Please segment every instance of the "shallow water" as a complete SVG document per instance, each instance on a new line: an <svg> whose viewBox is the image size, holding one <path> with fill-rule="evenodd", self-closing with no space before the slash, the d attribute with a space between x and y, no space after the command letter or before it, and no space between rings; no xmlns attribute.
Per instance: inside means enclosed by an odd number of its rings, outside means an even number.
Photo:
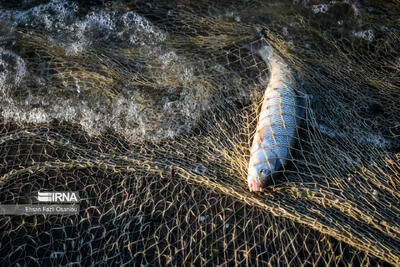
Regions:
<svg viewBox="0 0 400 267"><path fill-rule="evenodd" d="M97 135L109 127L133 139L164 140L191 130L201 118L202 114L227 101L241 101L254 95L259 96L263 90L254 90L255 84L238 84L243 77L223 77L225 73L233 73L208 54L189 57L187 51L177 50L174 43L183 34L190 34L190 28L175 32L169 23L176 17L172 8L161 14L166 23L157 18L155 24L131 4L83 5L64 0L26 1L19 5L4 3L0 17L2 24L3 39L18 38L8 42L2 42L1 63L4 70L1 75L2 103L2 117L26 123L38 123L49 122L54 119L79 123L89 135ZM306 1L281 2L277 1L257 10L252 10L250 6L242 10L236 9L230 4L212 14L219 22L258 23L276 29L289 44L315 49L316 43L306 35L300 36L302 16L309 20L310 16L321 22L320 29L322 36L327 31L338 32L346 38L360 39L367 44L374 41L375 35L391 30L390 25L371 23L367 20L377 7L355 1L328 1L321 3ZM30 44L37 46L28 54L23 47ZM218 39L210 40L209 46L218 46ZM55 51L49 55L42 55L41 49ZM278 15L291 12L298 8L298 14ZM261 20L265 15L273 15L265 21ZM156 10L149 18L159 15ZM285 25L277 27L281 22ZM26 52L24 57L19 54ZM210 77L216 75L216 80Z"/></svg>
<svg viewBox="0 0 400 267"><path fill-rule="evenodd" d="M239 74L228 70L209 54L198 54L193 58L188 57L187 51L178 49L175 44L185 33L191 35L190 28L180 30L179 22L176 32L170 24L177 16L172 8L147 15L155 19L155 24L131 4L83 5L64 0L47 1L24 1L21 5L3 2L1 16L3 39L18 38L8 42L2 42L1 63L4 70L1 75L2 101L2 114L4 118L27 123L44 123L54 119L78 123L91 135L98 135L108 127L128 136L132 139L163 140L191 130L201 118L202 114L227 101L248 101L252 95L260 96L262 89L254 90L255 84L238 84L243 77L224 77L224 73ZM252 10L251 6L241 10L229 4L219 10L210 11L219 23L260 23L275 30L290 44L311 49L318 45L311 36L301 35L301 19L315 19L321 23L318 30L323 36L328 30L333 34L340 33L343 38L356 38L367 44L374 41L375 36L391 30L390 25L367 21L376 9L372 3L362 3L355 1L328 1L321 3L306 1L281 2L277 1L257 10ZM207 45L219 47L217 37L213 42ZM32 51L26 52L23 46L30 50L29 43L36 46ZM292 15L293 9L297 9L299 13ZM46 56L46 49L54 52ZM262 19L269 15L268 20Z"/></svg>
<svg viewBox="0 0 400 267"><path fill-rule="evenodd" d="M54 119L79 123L91 135L98 135L106 128L111 128L134 138L160 140L173 137L177 134L188 131L198 120L203 112L211 107L211 95L199 79L202 74L197 62L192 62L183 55L179 55L167 42L168 33L154 25L142 15L132 11L110 11L97 6L89 7L83 15L78 5L72 2L57 0L20 10L18 8L3 10L0 17L9 36L21 29L28 31L23 38L28 40L31 36L44 44L44 49L59 49L52 58L34 58L38 63L37 67L32 70L27 69L25 60L11 50L2 49L2 64L5 70L3 75L1 87L4 94L2 100L2 114L4 118L23 122L36 123L48 122ZM67 70L62 67L51 66L53 60L67 61L65 65L74 61L85 61L84 57L100 57L96 63L82 62L78 69ZM135 82L135 77L147 72L149 80ZM17 90L23 90L27 97L22 99L12 93ZM114 71L117 78L110 75L107 71ZM28 80L34 83L34 87L27 85ZM125 58L120 60L113 55ZM109 51L102 51L105 46ZM210 67L223 68L217 65Z"/></svg>

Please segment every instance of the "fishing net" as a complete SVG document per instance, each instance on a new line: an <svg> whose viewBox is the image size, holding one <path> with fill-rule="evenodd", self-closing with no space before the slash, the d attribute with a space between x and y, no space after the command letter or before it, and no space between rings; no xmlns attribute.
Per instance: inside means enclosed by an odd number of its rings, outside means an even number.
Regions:
<svg viewBox="0 0 400 267"><path fill-rule="evenodd" d="M270 1L217 1L148 1L79 4L65 1L28 1L21 4L0 2L0 94L0 204L34 203L35 192L42 191L79 191L79 215L0 216L0 263L5 266L84 265L251 265L397 265L400 261L400 147L399 28L397 23L400 6L388 1L367 1L361 6L356 2ZM249 51L245 46L258 40L252 30L254 25L266 28L270 43L293 69L307 101L305 121L299 129L296 144L291 151L293 158L286 166L281 179L261 193L250 193L247 186L247 167L251 144L269 71L266 63Z"/></svg>

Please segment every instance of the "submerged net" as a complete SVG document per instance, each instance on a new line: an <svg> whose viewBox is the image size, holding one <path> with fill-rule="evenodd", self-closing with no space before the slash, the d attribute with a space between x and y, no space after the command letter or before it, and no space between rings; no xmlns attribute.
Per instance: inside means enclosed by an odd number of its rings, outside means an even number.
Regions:
<svg viewBox="0 0 400 267"><path fill-rule="evenodd" d="M186 265L330 265L347 264L358 265L397 264L400 260L400 153L400 123L399 28L395 21L400 11L400 5L384 1L379 4L350 2L274 1L266 3L242 1L234 2L150 2L81 5L65 1L28 1L21 5L2 3L0 37L0 91L1 95L0 158L0 204L32 203L36 191L79 191L81 212L76 216L45 215L0 217L0 265L60 265L87 264ZM307 94L306 118L292 152L294 160L285 166L285 173L279 182L261 193L249 193L247 185L247 168L249 152L268 75L267 65L244 47L258 38L251 32L254 25L267 28L271 43L297 74L302 91Z"/></svg>

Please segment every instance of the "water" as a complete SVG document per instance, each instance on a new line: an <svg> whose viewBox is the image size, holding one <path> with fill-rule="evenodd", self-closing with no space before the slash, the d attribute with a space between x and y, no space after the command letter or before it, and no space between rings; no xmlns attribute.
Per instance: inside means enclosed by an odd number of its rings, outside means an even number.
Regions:
<svg viewBox="0 0 400 267"><path fill-rule="evenodd" d="M177 135L188 132L198 123L204 113L227 101L243 101L243 97L259 96L263 90L254 90L254 84L239 84L240 80L216 60L208 55L198 55L195 61L176 47L180 33L170 31L160 23L156 25L144 16L122 4L108 5L84 5L64 0L26 1L18 5L4 5L0 18L3 24L2 39L15 35L19 31L24 30L23 40L40 43L38 48L54 51L52 55L30 54L31 59L18 54L23 44L15 39L13 45L5 41L0 49L0 62L1 114L3 118L24 123L43 123L57 120L79 123L90 136L98 135L110 128L123 134L132 140L143 139L158 141L171 138ZM300 7L304 15L311 11L311 15L327 24L335 24L334 28L340 30L349 38L353 37L372 43L378 33L363 22L363 15L374 9L354 1L334 1L319 3L307 1L294 1L290 3L272 3L270 7L280 10ZM291 45L302 45L309 50L313 47L313 40L303 41L309 36L298 36L300 24L288 16L286 26L280 26L281 35ZM249 23L260 15L257 10L241 10L230 7L214 15L224 21L244 22ZM167 19L174 16L172 9L167 11ZM258 85L263 85L259 81L263 76L256 73ZM27 67L26 59L35 62ZM31 36L38 40L28 40ZM273 9L264 12L273 13ZM75 60L77 66L71 66ZM217 75L216 79L209 74Z"/></svg>
<svg viewBox="0 0 400 267"><path fill-rule="evenodd" d="M92 49L99 52L99 47L108 46L110 54L118 51L120 57L124 57L124 53L135 54L135 58L128 62L129 66L116 66L116 75L127 75L123 78L132 80L146 71L151 72L151 81L122 81L123 85L117 89L110 83L115 78L85 69L78 72L67 72L45 64L52 64L40 59L39 68L32 73L27 72L24 59L12 51L1 48L1 65L4 69L0 81L3 94L1 115L5 118L27 123L42 123L57 119L63 121L78 122L89 135L99 135L107 128L111 128L133 139L163 140L188 131L199 119L202 113L210 108L212 95L206 89L195 69L198 65L178 53L167 43L168 33L154 25L144 17L132 11L110 11L93 6L83 15L76 3L62 0L54 0L44 4L39 4L23 10L15 9L3 10L0 16L11 36L16 29L25 29L29 31L28 35L35 36L40 32L42 41L62 49L58 57L78 60L82 56L86 56ZM27 97L19 98L11 93L17 90L23 90ZM105 95L109 90L119 90L111 97ZM33 80L35 89L27 87L28 80ZM81 75L87 76L92 84L87 85ZM58 80L56 85L49 83L56 76ZM14 57L13 62L8 62L5 57ZM48 71L58 72L54 75L46 75ZM47 92L39 97L38 90ZM107 55L104 60L109 60L112 55ZM108 66L102 66L106 73ZM92 64L93 69L99 67Z"/></svg>

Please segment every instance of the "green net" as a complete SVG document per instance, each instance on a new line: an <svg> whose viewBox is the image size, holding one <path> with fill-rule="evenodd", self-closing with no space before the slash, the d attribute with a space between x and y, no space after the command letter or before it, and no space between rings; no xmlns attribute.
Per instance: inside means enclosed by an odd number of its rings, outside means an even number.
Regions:
<svg viewBox="0 0 400 267"><path fill-rule="evenodd" d="M182 2L165 1L82 5L64 1L32 1L21 5L2 3L0 31L0 204L32 203L34 194L41 190L80 192L80 215L0 216L0 265L176 265L294 265L397 265L400 261L400 153L400 123L399 28L395 21L400 13L400 5L384 1L378 4L372 1L360 5L356 2L270 1L211 2L206 1ZM251 144L269 71L265 62L248 51L245 46L258 40L252 30L254 25L266 28L272 45L295 71L302 89L308 95L305 122L299 130L296 144L291 151L294 159L285 166L285 173L279 182L260 193L249 193L247 185L247 168Z"/></svg>

